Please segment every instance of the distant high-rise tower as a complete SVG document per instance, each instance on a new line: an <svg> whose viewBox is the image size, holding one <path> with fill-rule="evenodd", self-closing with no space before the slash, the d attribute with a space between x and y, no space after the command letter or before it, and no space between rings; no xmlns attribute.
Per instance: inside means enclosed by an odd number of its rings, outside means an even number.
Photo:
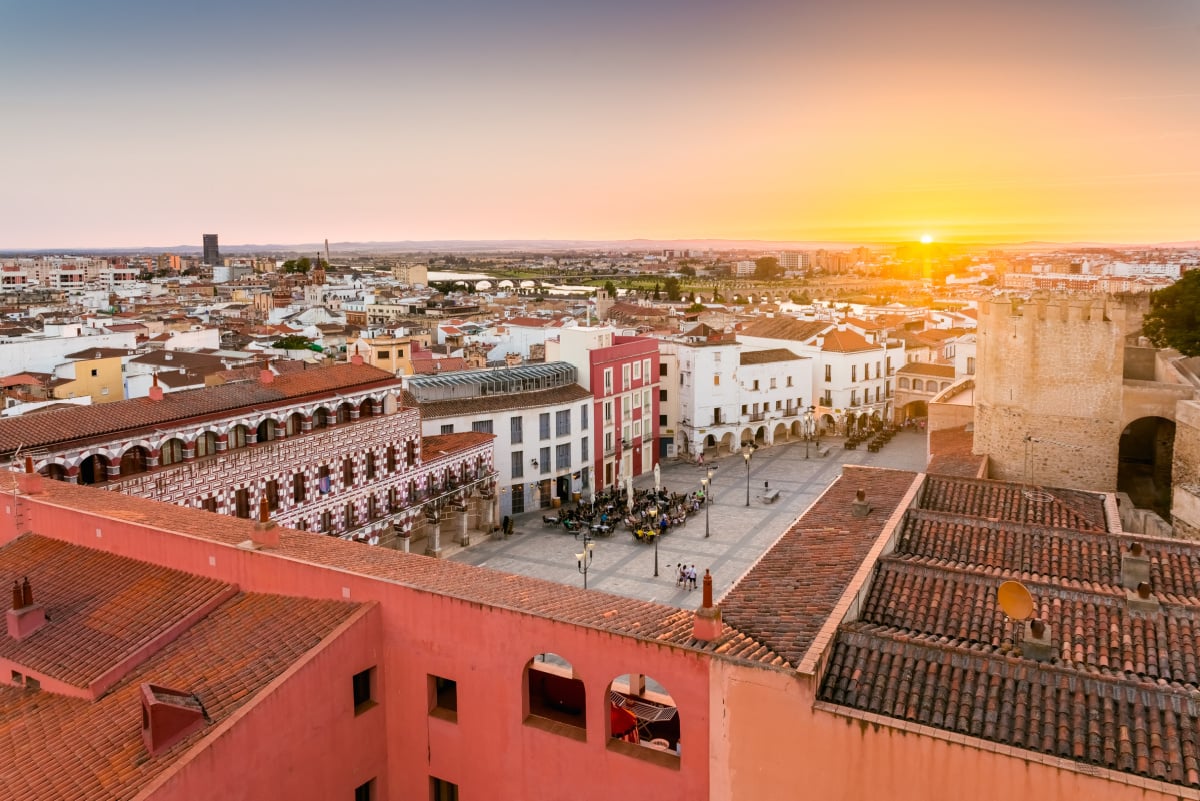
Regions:
<svg viewBox="0 0 1200 801"><path fill-rule="evenodd" d="M203 234L203 263L212 266L219 266L221 263L218 244L218 234Z"/></svg>

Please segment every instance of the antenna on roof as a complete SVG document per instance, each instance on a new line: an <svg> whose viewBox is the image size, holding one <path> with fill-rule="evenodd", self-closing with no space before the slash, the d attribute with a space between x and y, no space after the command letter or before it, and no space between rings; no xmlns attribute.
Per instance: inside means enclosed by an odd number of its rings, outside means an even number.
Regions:
<svg viewBox="0 0 1200 801"><path fill-rule="evenodd" d="M1001 583L997 591L997 602L1009 623L1018 624L1013 626L1012 640L1014 649L1018 644L1019 624L1029 618L1033 612L1034 606L1032 595L1024 585L1017 581L1010 580Z"/></svg>

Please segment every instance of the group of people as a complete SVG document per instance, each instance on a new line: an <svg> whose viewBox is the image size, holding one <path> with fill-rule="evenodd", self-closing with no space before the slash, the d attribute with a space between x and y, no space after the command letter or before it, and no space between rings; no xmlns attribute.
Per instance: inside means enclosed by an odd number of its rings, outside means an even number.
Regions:
<svg viewBox="0 0 1200 801"><path fill-rule="evenodd" d="M695 565L687 565L683 563L679 563L678 568L677 587L686 587L689 591L697 588L698 575Z"/></svg>
<svg viewBox="0 0 1200 801"><path fill-rule="evenodd" d="M699 511L705 501L703 493L699 491L687 494L673 494L664 488L657 491L646 490L635 493L634 508L623 518L627 527L639 541L650 542L656 536L665 535L669 529L685 525L689 515Z"/></svg>

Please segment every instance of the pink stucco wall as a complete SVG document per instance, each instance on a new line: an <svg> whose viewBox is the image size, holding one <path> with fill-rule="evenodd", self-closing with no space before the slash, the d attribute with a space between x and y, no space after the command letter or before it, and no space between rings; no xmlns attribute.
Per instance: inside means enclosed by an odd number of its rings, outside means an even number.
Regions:
<svg viewBox="0 0 1200 801"><path fill-rule="evenodd" d="M26 498L25 527L48 536L238 584L244 591L380 602L382 713L387 760L386 799L426 799L430 775L457 783L463 798L611 800L615 798L708 798L709 659L693 652L585 628L539 616L481 605L379 579L162 531L150 519L141 525L50 505L45 500ZM684 755L673 768L607 749L607 687L615 677L632 672L647 674L664 685L679 709ZM524 671L527 660L546 651L568 658L586 687L588 728L585 743L524 724ZM458 681L458 723L429 717L426 684L430 674ZM234 751L225 770L253 771L260 757L244 758ZM0 541L13 533L11 513L0 528ZM479 580L504 581L502 574L481 571ZM291 798L328 798L329 794L300 792ZM336 750L312 760L342 758ZM614 611L619 615L621 599L613 598ZM304 701L287 704L303 709Z"/></svg>
<svg viewBox="0 0 1200 801"><path fill-rule="evenodd" d="M1011 801L1040 798L1139 801L1167 801L1196 795L1184 787L1166 793L1137 786L1138 777L1103 778L1040 763L1035 752L1003 753L1005 747L968 738L953 743L947 734L922 733L901 724L887 725L813 708L813 691L808 679L797 675L751 669L725 663L714 663L712 698L723 698L727 718L715 719L714 750L728 750L728 771L713 774L711 799L718 801L745 799L791 801L800 797L833 801L837 799L887 799L891 801Z"/></svg>
<svg viewBox="0 0 1200 801"><path fill-rule="evenodd" d="M379 643L381 617L378 605L365 607L324 641L321 649L276 679L266 693L237 712L165 774L146 793L147 799L203 801L257 801L261 799L322 799L353 798L353 789L374 778L378 797L387 798L385 715L382 705L354 714L351 676L378 663L383 654ZM381 681L377 692L385 692Z"/></svg>

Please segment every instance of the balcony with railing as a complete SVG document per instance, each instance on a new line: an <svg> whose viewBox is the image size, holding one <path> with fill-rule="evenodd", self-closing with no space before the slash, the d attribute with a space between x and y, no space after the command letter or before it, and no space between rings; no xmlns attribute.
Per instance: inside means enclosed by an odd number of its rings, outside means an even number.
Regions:
<svg viewBox="0 0 1200 801"><path fill-rule="evenodd" d="M746 415L747 421L752 423L757 422L763 422L766 418L765 412L754 412Z"/></svg>

